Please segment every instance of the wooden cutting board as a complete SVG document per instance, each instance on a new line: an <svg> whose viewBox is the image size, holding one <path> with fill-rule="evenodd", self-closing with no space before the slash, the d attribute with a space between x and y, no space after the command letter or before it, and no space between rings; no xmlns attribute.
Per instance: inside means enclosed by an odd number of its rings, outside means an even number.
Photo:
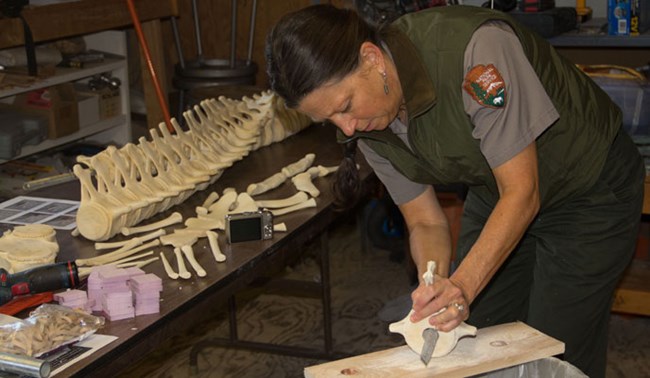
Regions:
<svg viewBox="0 0 650 378"><path fill-rule="evenodd" d="M447 356L432 359L428 367L424 366L418 354L411 350L408 346L404 346L330 362L305 368L305 378L338 377L430 377L434 376L455 377L465 377L501 369L564 353L564 343L552 338L521 322L515 322L479 329L475 338L469 337L460 339L455 349Z"/></svg>

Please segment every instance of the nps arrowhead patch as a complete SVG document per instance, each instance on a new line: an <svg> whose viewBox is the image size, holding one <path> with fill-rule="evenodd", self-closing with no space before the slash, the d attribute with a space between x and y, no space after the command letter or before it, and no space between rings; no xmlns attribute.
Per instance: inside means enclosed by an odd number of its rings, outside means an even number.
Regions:
<svg viewBox="0 0 650 378"><path fill-rule="evenodd" d="M474 66L466 75L464 79L463 86L466 92L480 104L488 107L497 108L504 107L506 99L505 82L497 69L491 63L486 66L482 65Z"/></svg>

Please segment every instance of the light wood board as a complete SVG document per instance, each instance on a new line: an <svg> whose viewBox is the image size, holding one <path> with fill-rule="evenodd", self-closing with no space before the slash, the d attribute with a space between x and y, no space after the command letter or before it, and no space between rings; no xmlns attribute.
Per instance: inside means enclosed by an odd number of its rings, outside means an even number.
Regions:
<svg viewBox="0 0 650 378"><path fill-rule="evenodd" d="M493 371L564 353L564 343L552 338L521 322L515 322L479 329L475 338L469 337L460 339L455 349L447 356L432 359L428 367L424 366L418 354L411 350L408 346L404 346L316 365L305 369L305 378L338 377L430 377L434 376L455 377L464 377Z"/></svg>

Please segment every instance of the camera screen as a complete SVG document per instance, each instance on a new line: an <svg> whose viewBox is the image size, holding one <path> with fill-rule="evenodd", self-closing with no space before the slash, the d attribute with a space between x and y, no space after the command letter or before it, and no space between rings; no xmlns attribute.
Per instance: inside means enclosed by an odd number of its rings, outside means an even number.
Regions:
<svg viewBox="0 0 650 378"><path fill-rule="evenodd" d="M262 240L261 218L255 216L254 218L231 220L230 227L230 241L235 242L255 240Z"/></svg>

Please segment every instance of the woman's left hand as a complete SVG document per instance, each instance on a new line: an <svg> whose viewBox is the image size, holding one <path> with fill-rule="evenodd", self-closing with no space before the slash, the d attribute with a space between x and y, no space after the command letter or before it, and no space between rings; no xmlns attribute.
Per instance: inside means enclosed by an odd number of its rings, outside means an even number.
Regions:
<svg viewBox="0 0 650 378"><path fill-rule="evenodd" d="M411 322L416 322L428 317L429 324L435 329L446 332L451 331L469 317L469 303L465 298L462 291L452 280L436 276L433 285L426 285L422 283L412 292L413 307L414 313L411 317Z"/></svg>

